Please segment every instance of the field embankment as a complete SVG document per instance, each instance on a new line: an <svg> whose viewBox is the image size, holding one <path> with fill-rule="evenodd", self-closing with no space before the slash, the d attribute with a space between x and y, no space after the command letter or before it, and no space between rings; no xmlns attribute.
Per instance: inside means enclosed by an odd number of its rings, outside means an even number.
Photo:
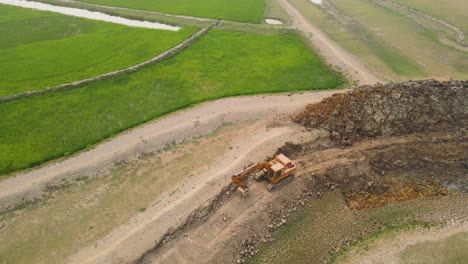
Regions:
<svg viewBox="0 0 468 264"><path fill-rule="evenodd" d="M302 42L297 36L290 34L275 36L257 35L228 31L213 30L196 42L188 49L170 59L136 72L88 84L76 89L57 93L46 94L0 104L0 113L3 117L0 122L1 131L0 173L4 174L36 165L48 160L68 155L100 141L128 128L150 120L162 115L199 102L229 96L258 93L329 89L342 85L344 81L327 68Z"/></svg>
<svg viewBox="0 0 468 264"><path fill-rule="evenodd" d="M158 1L136 0L82 0L85 2L108 6L124 7L126 8L147 10L180 15L185 15L197 17L231 20L242 22L259 23L262 21L265 5L265 0L240 0L236 1L222 0L202 0L198 1L182 0L162 0Z"/></svg>
<svg viewBox="0 0 468 264"><path fill-rule="evenodd" d="M108 72L128 67L149 59L181 42L195 32L196 28L184 28L177 32L141 28L137 28L67 16L49 12L32 10L6 5L1 5L0 14L0 58L0 96L6 96L28 91L43 89L47 87L92 77Z"/></svg>
<svg viewBox="0 0 468 264"><path fill-rule="evenodd" d="M150 59L132 66L122 69L105 73L94 77L75 81L54 86L51 86L44 89L19 93L9 96L0 97L0 102L2 103L25 98L37 96L43 94L54 93L81 87L89 83L105 80L117 76L135 72L143 68L167 59L179 53L190 46L194 42L208 32L216 24L212 24L211 26L201 29L182 42Z"/></svg>

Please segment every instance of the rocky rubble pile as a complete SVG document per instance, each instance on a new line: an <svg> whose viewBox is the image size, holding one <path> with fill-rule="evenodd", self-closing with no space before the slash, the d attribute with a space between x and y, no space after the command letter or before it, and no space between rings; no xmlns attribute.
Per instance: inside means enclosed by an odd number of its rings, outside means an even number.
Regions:
<svg viewBox="0 0 468 264"><path fill-rule="evenodd" d="M272 234L281 227L287 224L289 217L305 206L305 203L312 198L317 198L321 196L320 192L315 193L311 190L304 190L293 199L289 200L283 199L283 207L274 209L271 203L267 206L267 211L269 211L269 223L262 227L262 232L259 233L252 229L249 229L249 233L248 237L242 240L241 248L236 258L236 263L244 263L253 256L259 252L258 247L262 244L274 241Z"/></svg>
<svg viewBox="0 0 468 264"><path fill-rule="evenodd" d="M328 130L332 139L344 145L348 145L361 138L370 138L382 136L389 136L402 135L417 132L434 132L459 130L466 130L468 126L468 81L446 81L426 80L424 81L411 81L400 83L379 84L372 86L363 86L344 94L336 94L318 103L307 106L305 111L293 117L294 121L308 127L321 127Z"/></svg>

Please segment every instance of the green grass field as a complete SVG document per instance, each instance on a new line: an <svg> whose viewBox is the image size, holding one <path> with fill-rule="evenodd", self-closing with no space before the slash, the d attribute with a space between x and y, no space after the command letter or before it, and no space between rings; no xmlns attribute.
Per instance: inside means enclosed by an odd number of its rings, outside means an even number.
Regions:
<svg viewBox="0 0 468 264"><path fill-rule="evenodd" d="M261 23L265 7L265 0L188 0L103 0L81 0L85 2L93 3L102 5L122 7L136 9L155 11L166 13L199 17L232 20L242 22Z"/></svg>
<svg viewBox="0 0 468 264"><path fill-rule="evenodd" d="M130 27L108 23L89 20L47 12L4 5L0 5L0 96L10 95L26 91L42 89L46 87L92 77L111 71L128 67L151 58L181 42L195 32L196 28L183 28L177 32Z"/></svg>
<svg viewBox="0 0 468 264"><path fill-rule="evenodd" d="M203 101L228 96L248 94L306 90L332 89L342 85L343 81L327 68L308 48L297 35L291 34L277 36L257 35L229 31L213 30L177 56L137 72L90 84L77 89L56 93L47 94L0 104L0 173L4 174L31 166L78 151L128 128L181 108Z"/></svg>

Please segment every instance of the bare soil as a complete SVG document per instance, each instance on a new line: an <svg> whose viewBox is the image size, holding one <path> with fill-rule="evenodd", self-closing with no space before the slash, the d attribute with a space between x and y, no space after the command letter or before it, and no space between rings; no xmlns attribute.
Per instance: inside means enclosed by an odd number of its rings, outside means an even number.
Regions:
<svg viewBox="0 0 468 264"><path fill-rule="evenodd" d="M445 196L455 192L466 191L468 184L463 162L467 157L463 150L468 148L466 134L463 138L458 134L453 135L429 134L430 140L424 139L428 134L388 138L357 143L350 148L330 147L332 142L325 136L310 144L302 145L304 149L292 156L299 165L299 171L294 180L272 192L266 191L266 183L251 182L249 197L242 198L231 189L216 200L217 205L209 218L203 215L197 223L183 227L179 235L172 236L171 240L160 243L140 260L140 263L241 263L257 252L259 245L271 241L274 231L286 224L289 218L298 212L310 200L319 199L328 192L339 191L343 196L344 206L350 210L361 210L428 196ZM399 161L382 159L385 155L395 156L395 151L399 151ZM423 163L419 170L412 167L416 163ZM412 162L399 163L403 160ZM412 160L416 156L420 159ZM402 147L407 149L400 151Z"/></svg>
<svg viewBox="0 0 468 264"><path fill-rule="evenodd" d="M225 189L201 211L200 216L196 213L178 229L171 231L150 250L139 259L138 263L243 263L257 253L260 245L271 243L277 230L282 227L311 201L318 200L332 192L338 192L343 198L342 209L350 214L356 211L383 207L425 197L447 202L443 197L461 195L465 201L468 188L468 144L466 103L466 87L464 82L421 82L361 88L348 94L335 96L308 107L305 113L295 117L296 121L304 124L316 137L307 143L295 144L286 144L278 150L290 156L300 167L295 179L270 192L266 191L266 183L251 182L249 195L246 199L234 193L232 186ZM439 223L468 218L468 208L462 203L440 205L449 209L445 212L433 210L425 215L425 220ZM316 245L322 258L308 259L313 263L321 263L330 259L332 253L349 242L349 237L337 234L333 243ZM343 146L340 138L330 132L330 127L351 120L360 120L356 130L347 130L356 137ZM392 109L384 115L383 121L374 126L375 120L367 118L367 114L374 117L376 110L383 109ZM335 98L342 102L354 101L353 105L346 102L346 113L339 110L326 116L327 109L342 109ZM408 112L395 123L391 117L406 105ZM287 252L279 250L264 263L282 263L272 260ZM384 223L375 223L370 230L362 229L363 234L382 227ZM390 91L402 92L400 98L409 100L393 100L395 93ZM309 122L311 117L320 116L324 122ZM359 127L372 127L373 134ZM389 128L392 133L380 133ZM396 125L399 121L409 127ZM459 92L457 98L449 94ZM314 246L309 246L307 250L314 250ZM434 119L426 118L430 113ZM374 101L378 96L380 104ZM367 113L363 119L362 112Z"/></svg>

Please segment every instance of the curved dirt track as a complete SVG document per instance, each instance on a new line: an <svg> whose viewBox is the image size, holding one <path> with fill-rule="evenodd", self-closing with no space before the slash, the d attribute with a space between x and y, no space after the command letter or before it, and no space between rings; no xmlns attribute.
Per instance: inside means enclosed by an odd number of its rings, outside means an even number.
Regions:
<svg viewBox="0 0 468 264"><path fill-rule="evenodd" d="M343 69L346 73L350 75L353 80L359 81L359 83L363 85L368 84L373 84L384 81L381 78L377 76L369 69L357 58L345 50L318 28L312 24L294 7L286 0L276 0L278 4L282 7L291 18L293 26L299 30L320 52L327 62L336 67Z"/></svg>
<svg viewBox="0 0 468 264"><path fill-rule="evenodd" d="M69 263L129 263L135 261L146 252L155 246L155 241L159 241L163 238L167 231L182 225L192 214L197 209L207 204L210 200L221 192L230 182L229 176L235 173L251 161L261 160L266 156L271 155L279 147L287 141L300 142L305 133L301 131L300 127L290 127L286 126L257 131L253 134L246 136L242 141L237 143L238 148L226 151L215 165L210 167L206 170L198 170L194 176L182 184L175 185L158 198L156 202L143 213L137 214L125 224L117 227L102 239L80 250L74 255L69 258Z"/></svg>
<svg viewBox="0 0 468 264"><path fill-rule="evenodd" d="M130 130L104 142L89 150L81 152L69 158L63 160L50 162L38 168L15 175L0 182L0 208L9 206L25 199L30 199L41 196L48 183L56 183L66 178L78 177L82 175L99 175L110 169L116 162L126 159L135 159L142 153L159 151L173 142L178 143L188 139L210 133L224 123L237 123L250 120L263 120L287 116L302 109L309 103L316 102L337 92L345 91L333 91L311 92L296 94L263 95L227 98L200 104L195 107L177 112Z"/></svg>
<svg viewBox="0 0 468 264"><path fill-rule="evenodd" d="M209 217L198 224L188 228L181 228L183 233L178 236L174 236L167 243L148 252L140 259L139 264L206 263L235 263L240 252L251 245L249 241L268 241L275 223L288 217L288 212L294 212L303 206L304 196L299 195L304 192L311 194L312 199L319 198L324 194L333 190L328 187L322 188L321 184L311 179L331 171L337 170L336 174L328 177L333 178L351 179L347 184L352 185L360 179L349 176L346 171L360 175L358 171L364 171L361 165L369 154L374 151L389 151L393 148L397 149L408 144L428 144L424 141L431 142L437 135L433 134L427 139L421 139L419 135L378 139L356 143L351 147L343 149L339 147L321 149L312 147L306 154L294 157L294 161L300 165L300 170L292 181L273 191L267 191L266 182L256 182L252 180L249 184L249 193L246 197L242 197L236 193L225 200ZM329 140L328 134L320 130L310 130L305 133L313 134L314 146L325 146ZM333 243L326 237L336 237L340 239L341 235L330 235L319 223L316 227L319 231L312 236L316 235L325 240L324 244ZM359 211L348 208L342 196L339 203L345 215L341 216L359 214ZM322 256L312 259L309 263L324 263ZM454 204L450 203L452 207L443 205L449 212L458 207ZM437 216L439 220L445 217L458 219L451 215L442 214ZM449 142L451 135L444 138L439 138L440 142ZM463 216L466 206L455 210ZM268 262L257 263L284 263L273 258ZM271 208L276 208L281 214L272 214ZM338 168L353 166L351 170L342 170ZM454 146L460 143L455 140L450 143ZM284 250L278 250L278 255L284 254ZM336 224L340 225L340 220L338 215ZM276 206L283 203L281 210ZM327 250L323 250L324 255L328 255ZM319 246L316 251L324 249ZM285 245L289 250L291 245Z"/></svg>
<svg viewBox="0 0 468 264"><path fill-rule="evenodd" d="M362 264L383 263L394 264L401 263L401 254L410 247L424 243L441 241L453 235L464 233L468 233L468 221L463 222L458 222L450 223L446 226L442 228L424 229L418 229L413 231L400 233L388 238L383 238L378 240L370 245L367 250L354 250L346 254L346 258L342 261L338 261L338 263L355 264ZM428 257L429 259L431 254L430 253ZM427 250L431 249L429 246Z"/></svg>

